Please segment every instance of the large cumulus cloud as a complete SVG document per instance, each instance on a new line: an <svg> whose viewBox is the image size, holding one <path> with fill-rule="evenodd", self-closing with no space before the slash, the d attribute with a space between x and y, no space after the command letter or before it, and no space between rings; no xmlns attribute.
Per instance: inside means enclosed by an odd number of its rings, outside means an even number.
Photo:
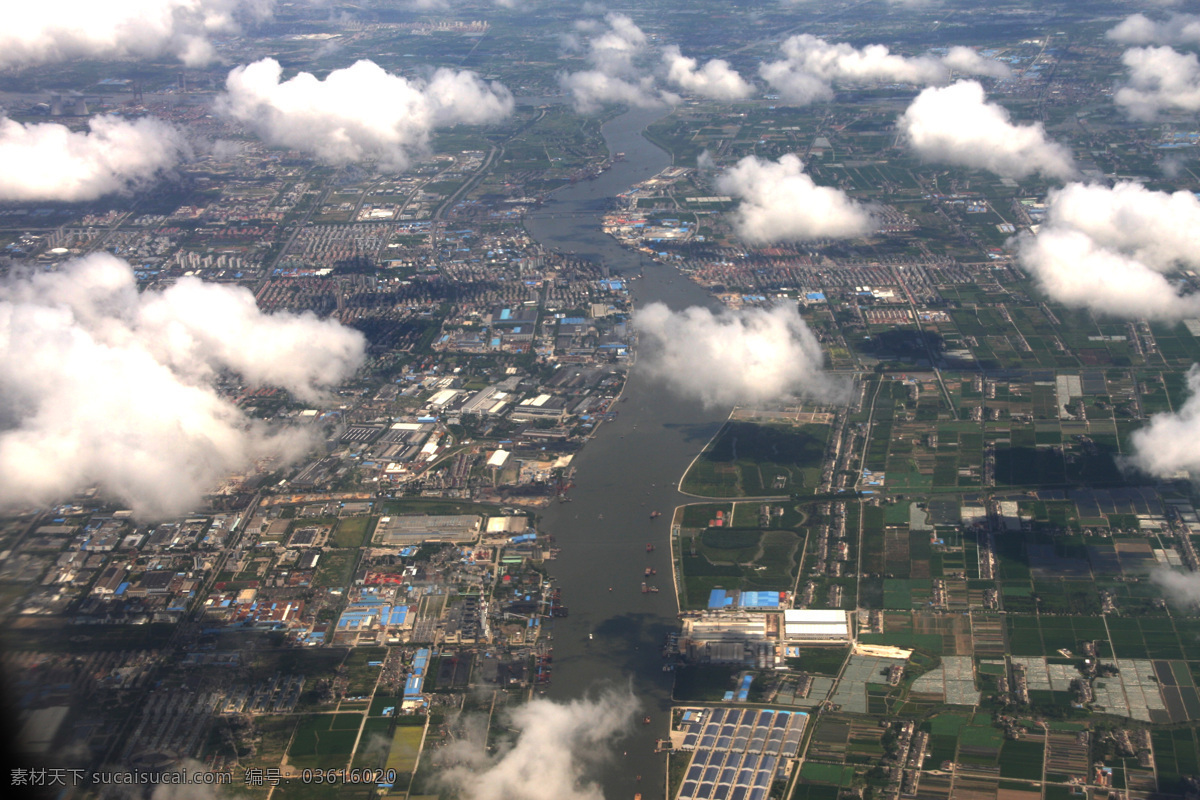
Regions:
<svg viewBox="0 0 1200 800"><path fill-rule="evenodd" d="M915 9L924 8L935 4L935 0L884 0L888 5ZM819 0L785 0L786 3L793 5L805 5L816 4Z"/></svg>
<svg viewBox="0 0 1200 800"><path fill-rule="evenodd" d="M1083 232L1103 246L1122 251L1161 270L1168 270L1178 263L1200 264L1200 200L1192 192L1182 191L1171 193L1151 190L1136 182L1122 181L1110 188L1103 185L1072 183L1053 193L1050 198L1048 221L1054 227L1068 226Z"/></svg>
<svg viewBox="0 0 1200 800"><path fill-rule="evenodd" d="M627 15L611 11L605 16L603 24L593 20L580 21L576 26L580 34L589 34L581 43L577 36L567 37L570 47L583 49L591 69L561 74L559 78L560 86L571 95L576 110L582 113L592 113L608 103L620 103L649 108L674 99L657 88L654 76L647 70L641 68L635 63L647 51L648 37Z"/></svg>
<svg viewBox="0 0 1200 800"><path fill-rule="evenodd" d="M1166 599L1175 604L1190 609L1200 604L1200 573L1177 571L1167 567L1160 567L1151 571L1150 580L1161 589Z"/></svg>
<svg viewBox="0 0 1200 800"><path fill-rule="evenodd" d="M1190 113L1200 110L1200 64L1195 53L1180 53L1167 46L1132 48L1124 53L1122 59L1128 71L1127 80L1115 91L1114 100L1131 118L1144 121L1153 120L1166 111L1178 111Z"/></svg>
<svg viewBox="0 0 1200 800"><path fill-rule="evenodd" d="M854 237L870 232L875 224L868 208L852 200L842 191L832 187L818 186L803 170L803 164L797 155L785 154L777 162L763 161L754 156L746 157L720 175L716 182L718 189L742 200L733 215L735 230L742 239L755 244L813 239Z"/></svg>
<svg viewBox="0 0 1200 800"><path fill-rule="evenodd" d="M710 405L759 405L799 396L821 401L842 402L847 395L849 385L824 371L824 355L819 343L794 306L778 306L770 310L756 309L714 312L699 306L676 312L661 303L653 303L637 311L634 322L643 344L638 361L675 391Z"/></svg>
<svg viewBox="0 0 1200 800"><path fill-rule="evenodd" d="M0 117L0 200L31 201L85 201L145 184L163 171L176 165L188 152L186 141L178 129L158 120L147 118L130 121L114 116L98 116L89 121L89 132L77 132L57 123L25 124Z"/></svg>
<svg viewBox="0 0 1200 800"><path fill-rule="evenodd" d="M955 73L1000 79L1012 78L1012 71L1007 65L999 61L987 58L974 49L963 46L956 46L950 48L941 60L944 66Z"/></svg>
<svg viewBox="0 0 1200 800"><path fill-rule="evenodd" d="M650 37L626 14L609 12L602 21L582 20L576 23L576 31L563 39L567 50L582 51L590 69L563 73L559 78L561 88L571 95L576 110L582 113L592 113L606 104L618 103L642 107L650 107L679 102L679 96L662 85L668 85L687 94L717 100L732 100L748 97L754 89L723 59L713 59L701 65L697 60L683 55L679 47L672 44L663 48L657 65L649 63Z"/></svg>
<svg viewBox="0 0 1200 800"><path fill-rule="evenodd" d="M788 38L782 46L783 59L762 63L759 73L787 102L799 105L831 100L836 85L859 85L875 83L901 83L914 85L937 84L947 81L953 71L996 77L1006 77L1009 71L1003 64L984 58L968 48L955 46L942 58L931 56L907 57L892 53L886 46L875 44L858 49L847 43L832 43L810 34L801 34Z"/></svg>
<svg viewBox="0 0 1200 800"><path fill-rule="evenodd" d="M103 59L171 54L190 66L201 66L214 60L211 36L236 32L244 22L268 17L274 0L59 0L28 2L5 2L0 29L0 68L33 65L75 58L99 58Z"/></svg>
<svg viewBox="0 0 1200 800"><path fill-rule="evenodd" d="M353 373L363 359L364 341L359 333L308 314L262 315L249 291L186 278L160 293L139 294L128 263L99 253L70 263L60 271L10 280L0 288L0 506L50 502L95 484L107 496L125 503L146 519L186 512L225 475L265 456L291 457L303 450L308 441L271 430L250 420L211 387L218 374L235 373L249 383L277 385L310 400Z"/></svg>
<svg viewBox="0 0 1200 800"><path fill-rule="evenodd" d="M400 5L416 10L427 11L452 9L456 6L469 6L473 3L465 3L460 0L405 0ZM520 8L523 0L491 0L494 5L501 8L512 9Z"/></svg>
<svg viewBox="0 0 1200 800"><path fill-rule="evenodd" d="M1133 182L1121 182L1112 187L1073 183L1049 194L1047 219L1036 236L1027 233L1017 241L1021 264L1033 275L1049 295L1060 302L1118 316L1174 319L1200 315L1200 294L1181 295L1166 276L1182 266L1200 266L1200 201L1190 192L1169 193L1149 190Z"/></svg>
<svg viewBox="0 0 1200 800"><path fill-rule="evenodd" d="M656 89L653 76L646 76L635 79L611 75L599 70L592 69L569 73L560 76L560 86L572 96L575 109L580 113L587 114L594 113L607 104L625 104L638 107L656 107L663 103L664 98Z"/></svg>
<svg viewBox="0 0 1200 800"><path fill-rule="evenodd" d="M303 72L283 81L281 64L268 58L234 69L227 78L226 91L216 102L217 113L245 125L269 144L299 149L333 165L372 159L401 170L414 158L428 151L432 131L458 124L485 124L501 120L510 114L514 105L510 92L500 84L483 82L473 72L438 69L429 80L413 80L390 74L370 60L360 60L351 66L331 72L324 80Z"/></svg>
<svg viewBox="0 0 1200 800"><path fill-rule="evenodd" d="M532 700L511 712L509 722L516 733L515 739L503 742L495 754L488 752L486 718L479 726L461 725L465 733L458 741L440 750L436 757L440 763L439 782L461 800L604 800L599 785L586 779L585 770L611 755L613 741L630 730L637 705L631 693L610 691L599 696L562 703L540 698Z"/></svg>
<svg viewBox="0 0 1200 800"><path fill-rule="evenodd" d="M1200 476L1200 449L1195 446L1200 437L1200 366L1193 365L1186 376L1190 395L1183 405L1173 411L1153 415L1148 425L1134 432L1130 438L1132 452L1125 463L1158 477L1170 477L1182 470L1190 471L1194 476Z"/></svg>
<svg viewBox="0 0 1200 800"><path fill-rule="evenodd" d="M1165 276L1146 264L1118 251L1106 248L1076 229L1044 228L1036 237L1025 237L1020 240L1019 251L1022 265L1033 274L1046 292L1056 300L1070 306L1088 308L1107 314L1124 317L1171 318L1176 319L1200 314L1200 301L1179 296Z"/></svg>
<svg viewBox="0 0 1200 800"><path fill-rule="evenodd" d="M1123 44L1134 45L1166 44L1171 45L1192 44L1200 42L1200 16L1189 14L1172 14L1166 20L1156 21L1140 13L1131 15L1105 33L1108 39Z"/></svg>
<svg viewBox="0 0 1200 800"><path fill-rule="evenodd" d="M753 87L740 76L724 59L713 59L700 66L696 59L683 56L678 46L669 46L663 50L662 60L667 70L666 81L685 92L707 98L719 100L743 99L753 93Z"/></svg>
<svg viewBox="0 0 1200 800"><path fill-rule="evenodd" d="M1014 125L1003 107L986 101L983 87L976 81L960 81L950 86L923 90L900 118L899 127L909 146L923 159L988 170L1002 176L1020 178L1036 172L1051 177L1066 178L1076 171L1068 148L1048 139L1042 124Z"/></svg>
<svg viewBox="0 0 1200 800"><path fill-rule="evenodd" d="M605 26L591 21L583 21L576 26L583 32L592 31L596 33L587 41L587 54L589 59L597 68L609 73L626 74L633 71L635 57L641 54L647 45L648 37L629 16L616 12L610 12L605 17Z"/></svg>

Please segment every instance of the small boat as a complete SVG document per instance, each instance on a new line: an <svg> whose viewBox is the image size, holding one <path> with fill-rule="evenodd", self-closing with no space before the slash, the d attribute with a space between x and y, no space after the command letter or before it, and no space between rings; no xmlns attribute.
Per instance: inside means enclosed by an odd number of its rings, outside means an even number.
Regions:
<svg viewBox="0 0 1200 800"><path fill-rule="evenodd" d="M651 593L658 593L660 589L656 586L650 586L647 590Z"/></svg>
<svg viewBox="0 0 1200 800"><path fill-rule="evenodd" d="M644 575L648 577L651 576L656 575L656 569L650 567L646 567L644 571Z"/></svg>
<svg viewBox="0 0 1200 800"><path fill-rule="evenodd" d="M594 633L589 633L589 640L593 640L594 638Z"/></svg>
<svg viewBox="0 0 1200 800"><path fill-rule="evenodd" d="M650 513L650 517L651 519L655 519L661 516L661 512L660 512L656 510Z"/></svg>
<svg viewBox="0 0 1200 800"><path fill-rule="evenodd" d="M654 544L648 543L646 546L646 553L650 553L654 552L655 548Z"/></svg>
<svg viewBox="0 0 1200 800"><path fill-rule="evenodd" d="M651 717L648 715L643 717L643 725L647 725L651 724Z"/></svg>
<svg viewBox="0 0 1200 800"><path fill-rule="evenodd" d="M646 593L650 591L650 590L646 583L642 581L641 587L641 591L642 593Z"/></svg>

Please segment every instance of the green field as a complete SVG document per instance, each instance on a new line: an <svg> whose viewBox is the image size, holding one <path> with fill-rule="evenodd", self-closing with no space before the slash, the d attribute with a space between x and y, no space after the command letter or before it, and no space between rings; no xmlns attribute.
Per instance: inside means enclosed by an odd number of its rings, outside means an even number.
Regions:
<svg viewBox="0 0 1200 800"><path fill-rule="evenodd" d="M368 532L373 524L374 518L363 516L361 517L351 517L339 520L332 537L332 546L339 548L357 548L362 546L368 537Z"/></svg>
<svg viewBox="0 0 1200 800"><path fill-rule="evenodd" d="M398 726L394 732L386 763L386 768L395 769L398 775L411 773L416 767L420 753L422 740L424 733L424 728L415 726Z"/></svg>
<svg viewBox="0 0 1200 800"><path fill-rule="evenodd" d="M741 422L728 422L686 473L681 488L687 493L710 497L754 497L811 492L819 479L821 462L830 432L828 425L806 425L798 428Z"/></svg>
<svg viewBox="0 0 1200 800"><path fill-rule="evenodd" d="M802 780L843 786L852 780L855 771L854 766L834 764L828 764L816 762L806 762L801 768L800 776Z"/></svg>
<svg viewBox="0 0 1200 800"><path fill-rule="evenodd" d="M709 591L715 588L772 591L790 591L794 587L797 567L802 554L804 538L803 531L711 528L695 533L687 533L680 537L680 559L682 586L681 605L686 608L706 608Z"/></svg>
<svg viewBox="0 0 1200 800"><path fill-rule="evenodd" d="M307 716L298 725L288 752L289 763L300 768L343 766L348 759L354 746L363 718L360 714L320 714Z"/></svg>

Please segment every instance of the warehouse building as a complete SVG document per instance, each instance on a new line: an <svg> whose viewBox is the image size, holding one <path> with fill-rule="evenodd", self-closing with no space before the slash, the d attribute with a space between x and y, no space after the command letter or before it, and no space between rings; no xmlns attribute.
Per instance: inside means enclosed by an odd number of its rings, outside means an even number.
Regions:
<svg viewBox="0 0 1200 800"><path fill-rule="evenodd" d="M374 537L375 542L384 546L397 546L412 545L430 541L447 542L473 542L480 533L483 518L477 515L414 515L410 516L382 516L377 525Z"/></svg>
<svg viewBox="0 0 1200 800"><path fill-rule="evenodd" d="M849 616L846 610L821 610L791 609L784 612L784 639L792 643L811 643L848 642L850 638Z"/></svg>
<svg viewBox="0 0 1200 800"><path fill-rule="evenodd" d="M524 400L513 408L510 418L515 421L530 421L546 419L560 422L566 415L566 402L564 398L545 394L541 394L535 397Z"/></svg>
<svg viewBox="0 0 1200 800"><path fill-rule="evenodd" d="M785 598L785 594L777 591L741 591L735 590L713 589L710 593L708 605L709 610L735 609L746 610L777 610Z"/></svg>
<svg viewBox="0 0 1200 800"><path fill-rule="evenodd" d="M773 640L777 634L778 624L772 626L770 616L765 614L721 614L708 612L697 616L684 618L681 650L691 663L734 664L767 668L774 666L776 649Z"/></svg>

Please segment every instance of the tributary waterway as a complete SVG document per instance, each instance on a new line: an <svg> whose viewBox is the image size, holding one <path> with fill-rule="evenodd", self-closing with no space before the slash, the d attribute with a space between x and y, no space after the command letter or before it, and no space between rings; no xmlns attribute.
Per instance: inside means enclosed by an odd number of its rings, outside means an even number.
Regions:
<svg viewBox="0 0 1200 800"><path fill-rule="evenodd" d="M673 675L663 671L662 650L665 634L678 628L676 598L673 590L670 539L671 511L687 498L676 491L682 472L728 416L729 408L704 408L699 402L673 394L648 369L644 350L630 372L615 421L605 423L575 459L576 486L570 493L573 502L552 505L543 513L542 531L556 537L560 555L548 565L570 614L553 622L553 679L545 696L560 702L582 698L604 687L631 688L640 706L629 736L617 742L614 757L595 774L608 800L629 800L639 791L646 800L665 797L665 756L653 754L655 739L667 737ZM644 276L631 284L637 308L659 300L674 309L717 304L705 291L668 265L661 265L623 247L601 231L601 220L613 197L670 165L670 156L640 135L647 125L663 115L661 110L632 110L604 124L603 133L610 152L626 155L598 178L565 188L527 220L527 229L541 244L607 265L613 277ZM662 588L658 594L640 592L644 579ZM643 576L648 565L658 571L650 580ZM652 511L663 513L652 521Z"/></svg>

